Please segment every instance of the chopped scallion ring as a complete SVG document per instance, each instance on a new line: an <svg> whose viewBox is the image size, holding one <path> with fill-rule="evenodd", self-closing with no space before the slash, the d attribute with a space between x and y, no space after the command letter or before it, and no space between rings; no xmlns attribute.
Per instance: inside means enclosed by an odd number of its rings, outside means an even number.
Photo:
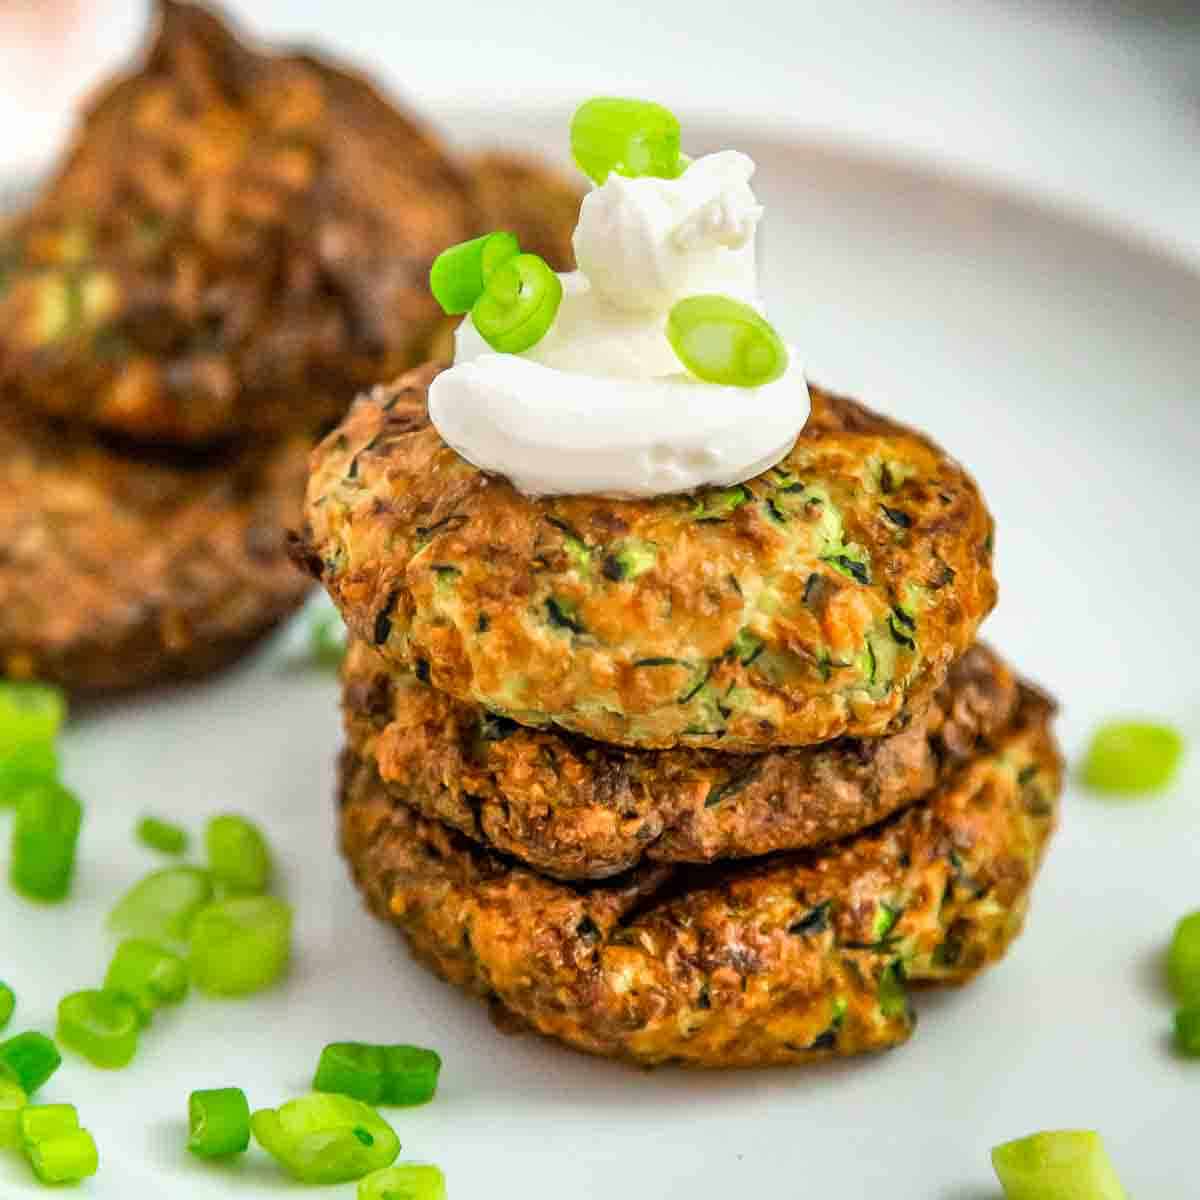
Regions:
<svg viewBox="0 0 1200 1200"><path fill-rule="evenodd" d="M1126 1195L1098 1134L1088 1131L1061 1131L1040 1133L996 1147L992 1152L993 1165L1008 1200L1126 1200Z"/></svg>
<svg viewBox="0 0 1200 1200"><path fill-rule="evenodd" d="M1097 791L1131 795L1161 791L1169 785L1182 758L1185 743L1178 731L1168 725L1143 721L1114 721L1101 726L1093 736L1083 765L1083 779L1087 786Z"/></svg>
<svg viewBox="0 0 1200 1200"><path fill-rule="evenodd" d="M680 125L674 114L659 104L635 99L595 98L584 103L575 111L570 128L570 144L575 163L597 184L601 186L612 172L629 177L650 176L668 179L677 178L687 166L680 152Z"/></svg>
<svg viewBox="0 0 1200 1200"><path fill-rule="evenodd" d="M60 689L43 683L0 681L0 759L6 758L15 751L32 746L52 746L66 717L66 702Z"/></svg>
<svg viewBox="0 0 1200 1200"><path fill-rule="evenodd" d="M20 1125L20 1115L27 1103L26 1094L19 1084L10 1079L0 1075L0 1148L15 1148L21 1146Z"/></svg>
<svg viewBox="0 0 1200 1200"><path fill-rule="evenodd" d="M85 1058L95 1066L106 1069L118 1069L127 1065L135 1055L142 1021L138 1008L125 996L105 991L87 990L68 995L59 1002L57 1035L60 1042Z"/></svg>
<svg viewBox="0 0 1200 1200"><path fill-rule="evenodd" d="M530 348L543 338L553 323L561 303L563 290L561 281L544 260L534 254L520 254L508 260L493 273L483 293L471 309L471 320L488 345L499 352L517 354Z"/></svg>
<svg viewBox="0 0 1200 1200"><path fill-rule="evenodd" d="M29 1148L28 1157L35 1174L40 1182L53 1185L76 1182L95 1174L98 1168L98 1153L93 1137L88 1131L80 1129L60 1136L44 1140Z"/></svg>
<svg viewBox="0 0 1200 1200"><path fill-rule="evenodd" d="M722 295L697 295L680 300L671 308L665 332L678 358L691 373L704 382L746 388L763 386L781 377L789 366L787 349L771 325L751 306Z"/></svg>
<svg viewBox="0 0 1200 1200"><path fill-rule="evenodd" d="M211 995L243 995L269 987L285 974L290 961L292 916L291 908L278 898L263 896L244 896L218 901L201 910L192 925L190 944L192 977L197 987Z"/></svg>
<svg viewBox="0 0 1200 1200"><path fill-rule="evenodd" d="M445 1177L439 1168L431 1165L405 1163L383 1169L361 1180L358 1187L357 1200L447 1200Z"/></svg>
<svg viewBox="0 0 1200 1200"><path fill-rule="evenodd" d="M434 297L447 315L459 315L469 312L484 291L495 271L506 262L520 253L519 241L512 233L499 231L448 248L435 259L430 274L430 286Z"/></svg>
<svg viewBox="0 0 1200 1200"><path fill-rule="evenodd" d="M250 1139L250 1111L245 1093L235 1086L226 1088L194 1091L189 1098L189 1134L188 1149L197 1156L207 1158L223 1158L244 1152L248 1147Z"/></svg>
<svg viewBox="0 0 1200 1200"><path fill-rule="evenodd" d="M46 1139L77 1131L80 1127L77 1110L73 1104L52 1104L50 1105L27 1105L21 1112L19 1120L19 1131L22 1144L28 1147Z"/></svg>
<svg viewBox="0 0 1200 1200"><path fill-rule="evenodd" d="M407 1045L373 1045L362 1043L331 1043L322 1050L313 1086L315 1091L343 1094L371 1104L412 1106L429 1102L435 1094L441 1065L440 1057L434 1051Z"/></svg>
<svg viewBox="0 0 1200 1200"><path fill-rule="evenodd" d="M141 819L136 828L136 836L143 845L165 854L180 855L186 852L188 846L189 838L186 830L176 824L148 816Z"/></svg>
<svg viewBox="0 0 1200 1200"><path fill-rule="evenodd" d="M74 871L77 843L82 821L82 809L75 795L55 782L39 782L25 789L19 797L13 829L10 875L14 887L27 897L46 902L60 901L68 894Z"/></svg>
<svg viewBox="0 0 1200 1200"><path fill-rule="evenodd" d="M251 1117L251 1127L257 1141L293 1177L305 1183L328 1184L354 1181L393 1163L400 1150L400 1141L390 1126L371 1106L342 1095L320 1094L293 1100L277 1110L259 1110Z"/></svg>
<svg viewBox="0 0 1200 1200"><path fill-rule="evenodd" d="M7 984L0 982L0 1031L4 1030L10 1021L15 1009L16 999L14 992Z"/></svg>
<svg viewBox="0 0 1200 1200"><path fill-rule="evenodd" d="M141 939L125 939L119 946L111 962L104 980L104 991L124 997L136 1006L143 1025L148 1023L161 1005L180 1003L186 996L189 982L187 963L177 955L151 942Z"/></svg>
<svg viewBox="0 0 1200 1200"><path fill-rule="evenodd" d="M1200 1057L1200 1004L1180 1009L1175 1016L1175 1046L1180 1053L1189 1057Z"/></svg>
<svg viewBox="0 0 1200 1200"><path fill-rule="evenodd" d="M197 912L211 900L213 894L212 881L208 871L188 865L161 869L146 876L131 888L114 907L108 919L109 928L116 933L157 942L179 943L187 940L191 924Z"/></svg>
<svg viewBox="0 0 1200 1200"><path fill-rule="evenodd" d="M57 752L52 743L34 743L29 745L16 748L0 758L0 806L16 804L24 792L30 788L41 784L54 782L57 778L59 768Z"/></svg>
<svg viewBox="0 0 1200 1200"><path fill-rule="evenodd" d="M227 814L211 819L206 828L205 837L209 866L214 882L231 892L239 894L260 894L268 888L272 873L272 862L265 838L257 826L243 817Z"/></svg>
<svg viewBox="0 0 1200 1200"><path fill-rule="evenodd" d="M1185 916L1177 924L1168 953L1167 965L1169 982L1176 999L1185 1006L1200 1005L1200 910Z"/></svg>
<svg viewBox="0 0 1200 1200"><path fill-rule="evenodd" d="M26 1032L0 1043L0 1078L8 1078L17 1084L27 1096L31 1096L51 1077L61 1064L62 1059L53 1041L38 1032Z"/></svg>

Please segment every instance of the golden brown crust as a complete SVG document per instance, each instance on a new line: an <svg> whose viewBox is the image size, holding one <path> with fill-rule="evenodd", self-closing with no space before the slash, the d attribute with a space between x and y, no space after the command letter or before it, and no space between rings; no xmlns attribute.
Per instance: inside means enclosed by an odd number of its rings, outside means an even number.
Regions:
<svg viewBox="0 0 1200 1200"><path fill-rule="evenodd" d="M812 419L781 465L734 489L619 502L590 496L532 499L474 468L443 443L428 421L425 395L440 367L429 363L361 400L314 454L303 537L304 561L319 574L353 631L397 665L428 665L434 687L529 725L555 725L607 742L652 748L686 745L750 751L895 732L925 706L996 601L991 569L992 521L971 478L929 440L846 399L812 388Z"/></svg>
<svg viewBox="0 0 1200 1200"><path fill-rule="evenodd" d="M117 690L202 674L230 661L302 603L308 584L287 559L284 534L297 517L304 484L308 442L298 437L235 453L166 462L110 449L98 442L6 407L0 416L0 673L8 677L48 679L78 692Z"/></svg>
<svg viewBox="0 0 1200 1200"><path fill-rule="evenodd" d="M428 266L441 249L472 234L479 220L472 182L428 131L393 107L364 79L306 55L261 53L241 43L214 15L197 6L160 0L160 28L138 69L108 86L91 105L63 166L0 246L0 342L0 382L8 398L142 439L203 442L247 430L317 430L337 420L358 388L393 375L423 358L443 318L427 287Z"/></svg>
<svg viewBox="0 0 1200 1200"><path fill-rule="evenodd" d="M913 1023L901 981L961 982L1002 955L1023 924L1035 872L1056 819L1062 765L1049 728L1051 705L1027 689L1017 719L927 800L866 834L821 851L779 856L737 866L672 867L650 864L602 885L574 886L553 881L488 852L436 822L426 821L386 792L373 768L348 753L343 764L342 833L344 851L373 911L402 928L416 954L443 977L497 1002L522 1022L584 1051L650 1065L674 1061L699 1066L793 1064L890 1047L907 1038Z"/></svg>
<svg viewBox="0 0 1200 1200"><path fill-rule="evenodd" d="M551 730L532 730L495 717L481 707L453 699L384 662L370 647L354 642L344 665L343 709L349 746L356 756L374 763L390 793L421 812L557 878L604 878L628 869L642 860L704 862L820 845L860 831L925 795L977 751L981 743L1011 722L1018 700L1017 679L993 652L978 644L954 666L931 706L903 732L875 740L842 739L825 745L772 751L756 757L709 750L638 751L611 746Z"/></svg>

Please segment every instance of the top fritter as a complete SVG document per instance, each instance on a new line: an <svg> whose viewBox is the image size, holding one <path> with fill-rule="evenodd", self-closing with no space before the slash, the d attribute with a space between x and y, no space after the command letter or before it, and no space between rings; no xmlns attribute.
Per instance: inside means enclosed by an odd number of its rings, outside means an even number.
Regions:
<svg viewBox="0 0 1200 1200"><path fill-rule="evenodd" d="M300 558L327 586L355 634L449 693L530 725L557 725L604 741L635 746L707 745L741 752L818 743L841 735L876 736L899 728L931 696L995 602L991 519L971 478L929 439L849 401L811 387L812 414L793 449L772 469L734 487L633 501L586 496L531 497L466 462L442 440L429 422L426 393L439 368L427 365L362 400L314 454Z"/></svg>
<svg viewBox="0 0 1200 1200"><path fill-rule="evenodd" d="M67 159L27 214L0 237L0 381L11 398L141 439L201 443L239 432L326 427L343 414L349 394L423 360L442 314L425 286L430 264L439 249L474 232L478 214L473 184L429 134L393 107L364 80L305 56L253 53L203 9L162 0L160 30L140 70L108 87L91 108Z"/></svg>

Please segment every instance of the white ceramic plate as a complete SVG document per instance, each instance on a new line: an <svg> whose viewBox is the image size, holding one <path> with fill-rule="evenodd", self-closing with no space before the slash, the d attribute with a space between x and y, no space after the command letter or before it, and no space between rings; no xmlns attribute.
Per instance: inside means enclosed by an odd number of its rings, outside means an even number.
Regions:
<svg viewBox="0 0 1200 1200"><path fill-rule="evenodd" d="M131 1068L106 1075L70 1057L42 1098L75 1102L101 1145L102 1171L81 1193L106 1200L257 1198L295 1191L256 1150L232 1168L197 1164L183 1152L185 1099L194 1087L241 1084L257 1107L303 1092L322 1044L332 1039L404 1040L436 1046L446 1059L441 1092L429 1108L393 1112L406 1157L442 1164L455 1200L502 1196L531 1200L715 1200L742 1196L978 1200L997 1195L986 1154L993 1143L1041 1128L1090 1126L1103 1130L1131 1193L1168 1200L1194 1193L1195 1118L1200 1069L1173 1059L1167 1044L1172 1007L1160 984L1160 953L1176 917L1200 904L1200 802L1195 761L1170 796L1145 805L1109 805L1072 789L1025 935L1005 963L962 992L920 995L921 1025L911 1044L885 1056L815 1069L735 1073L638 1072L494 1030L483 1008L414 966L397 936L365 915L334 851L332 780L339 735L334 682L295 668L296 628L221 680L82 715L66 738L67 773L89 806L74 897L62 908L31 908L0 886L0 972L20 993L17 1027L51 1028L57 998L100 981L110 948L100 926L116 895L158 860L134 844L131 826L144 811L175 817L198 831L206 814L231 809L255 815L270 832L298 918L298 963L287 987L241 1004L196 1000L156 1021ZM1030 205L889 163L709 130L694 149L734 145L754 153L769 214L765 238L766 288L774 319L807 354L811 376L929 429L975 471L998 518L1001 605L986 634L1063 700L1062 739L1076 755L1092 723L1121 711L1161 714L1200 738L1197 399L1200 395L1200 275ZM521 141L561 145L566 124L538 116L524 126L510 111L456 122L468 141L521 128ZM0 1195L41 1195L13 1155L0 1155Z"/></svg>

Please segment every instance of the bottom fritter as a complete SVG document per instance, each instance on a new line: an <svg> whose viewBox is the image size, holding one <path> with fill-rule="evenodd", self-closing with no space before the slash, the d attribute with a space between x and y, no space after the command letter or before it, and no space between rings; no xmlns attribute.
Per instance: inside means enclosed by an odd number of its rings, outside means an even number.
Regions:
<svg viewBox="0 0 1200 1200"><path fill-rule="evenodd" d="M298 438L197 458L151 458L19 413L9 404L0 417L0 671L9 678L41 678L80 692L110 691L203 674L230 661L302 603L309 586L286 556L285 531L297 520L307 467L307 442Z"/></svg>
<svg viewBox="0 0 1200 1200"><path fill-rule="evenodd" d="M823 850L776 856L750 864L693 866L646 865L600 884L567 884L541 876L416 813L387 792L374 767L348 753L343 761L341 830L344 851L372 910L404 930L415 953L444 978L492 999L520 1022L590 1053L651 1065L673 1062L712 1067L800 1063L882 1049L904 1042L915 1024L905 982L960 983L1001 956L1022 927L1034 877L1056 820L1062 765L1050 728L1053 705L1025 687L1013 721L923 802L868 832Z"/></svg>

